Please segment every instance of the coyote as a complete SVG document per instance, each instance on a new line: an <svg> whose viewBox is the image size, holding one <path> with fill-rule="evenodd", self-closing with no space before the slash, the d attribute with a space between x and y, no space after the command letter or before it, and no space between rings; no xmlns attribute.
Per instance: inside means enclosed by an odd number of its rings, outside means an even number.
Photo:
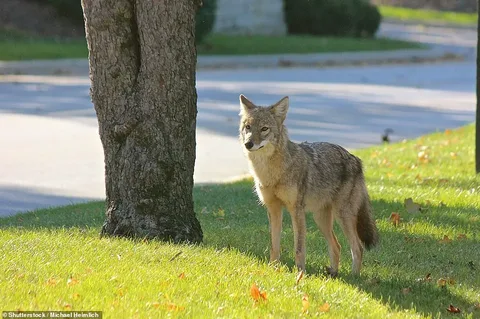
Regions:
<svg viewBox="0 0 480 319"><path fill-rule="evenodd" d="M271 262L279 260L280 254L280 240L282 225L282 210L284 206L290 213L294 235L295 263L299 270L305 270L306 249L305 245L306 231L305 212L312 212L317 225L328 243L330 266L327 270L331 276L336 276L339 268L340 246L333 231L334 218L339 222L350 245L352 257L352 274L360 274L364 247L370 249L378 243L379 237L375 222L372 215L369 197L365 183L361 160L340 146L324 142L306 143L298 144L290 141L284 123L289 106L289 98L285 97L269 107L257 106L240 94L240 139L249 165L250 171L254 178L256 191L260 200L267 208L270 227L271 242L270 257Z"/></svg>

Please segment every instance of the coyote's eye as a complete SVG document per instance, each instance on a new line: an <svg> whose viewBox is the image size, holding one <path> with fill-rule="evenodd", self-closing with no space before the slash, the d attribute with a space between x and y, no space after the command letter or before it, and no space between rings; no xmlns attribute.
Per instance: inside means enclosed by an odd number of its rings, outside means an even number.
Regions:
<svg viewBox="0 0 480 319"><path fill-rule="evenodd" d="M267 127L262 127L262 129L261 130L265 132L266 131L270 128Z"/></svg>
<svg viewBox="0 0 480 319"><path fill-rule="evenodd" d="M245 129L249 130L250 129L250 125L246 124L248 125L245 125Z"/></svg>

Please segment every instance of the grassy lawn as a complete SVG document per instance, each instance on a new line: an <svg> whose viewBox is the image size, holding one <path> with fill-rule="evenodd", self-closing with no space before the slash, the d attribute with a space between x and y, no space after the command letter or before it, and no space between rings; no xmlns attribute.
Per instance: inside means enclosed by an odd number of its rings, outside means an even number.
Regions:
<svg viewBox="0 0 480 319"><path fill-rule="evenodd" d="M255 36L230 36L212 35L207 38L204 44L198 46L198 55L205 55L212 54L222 55L266 54L287 53L315 53L334 52L367 51L389 50L413 48L421 48L419 44L396 40L386 39L327 38L321 38L310 36L291 36L277 37ZM0 35L0 61L43 59L76 58L85 58L89 55L85 40L58 41L41 39L33 39L22 36Z"/></svg>
<svg viewBox="0 0 480 319"><path fill-rule="evenodd" d="M477 20L477 13L462 13L454 12L419 9L414 9L386 6L378 6L383 18L408 21L427 22L435 22L456 24L463 25L471 25L476 26Z"/></svg>
<svg viewBox="0 0 480 319"><path fill-rule="evenodd" d="M282 248L282 265L268 265L268 224L265 210L258 205L249 180L223 185L195 187L194 192L196 210L204 231L204 244L197 246L176 245L150 241L136 241L107 238L100 239L98 235L103 220L104 204L99 202L36 211L0 220L0 253L3 270L0 274L1 310L102 310L105 318L144 318L177 317L200 318L286 318L305 317L340 318L480 318L480 197L480 176L474 176L474 127L471 125L457 130L441 132L396 145L384 145L354 152L364 160L368 185L381 238L381 246L365 254L362 276L358 279L350 275L350 257L344 235L336 229L342 248L342 261L339 279L323 278L323 268L328 262L325 242L315 227L312 219L308 218L307 259L307 275L296 284L293 251L293 236L289 216L285 214ZM405 199L410 197L424 208L419 212L408 212L403 205ZM250 291L254 283L266 296L255 302ZM451 304L462 311L458 314L451 314L446 310ZM394 225L391 218L393 211L401 216L398 225Z"/></svg>
<svg viewBox="0 0 480 319"><path fill-rule="evenodd" d="M273 37L261 36L236 36L212 35L207 38L204 44L198 47L198 54L210 54L233 55L290 53L318 53L341 52L364 51L375 51L417 48L421 48L420 44L398 40L378 38L379 39L349 38L322 38L311 36L292 36L294 35Z"/></svg>

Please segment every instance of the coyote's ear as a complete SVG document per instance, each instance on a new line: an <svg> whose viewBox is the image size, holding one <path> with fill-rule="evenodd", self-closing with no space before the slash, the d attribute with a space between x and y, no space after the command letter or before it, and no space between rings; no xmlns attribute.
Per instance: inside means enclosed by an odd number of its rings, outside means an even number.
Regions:
<svg viewBox="0 0 480 319"><path fill-rule="evenodd" d="M286 96L270 107L275 116L281 120L282 123L285 120L286 116L289 106L289 98L290 97Z"/></svg>
<svg viewBox="0 0 480 319"><path fill-rule="evenodd" d="M256 108L256 106L242 94L241 93L239 97L240 103L240 115L246 114Z"/></svg>

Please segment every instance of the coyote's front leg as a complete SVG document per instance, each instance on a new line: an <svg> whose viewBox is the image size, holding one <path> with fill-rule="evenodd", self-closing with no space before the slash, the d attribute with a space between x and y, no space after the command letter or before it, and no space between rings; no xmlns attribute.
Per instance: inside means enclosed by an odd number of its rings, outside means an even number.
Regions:
<svg viewBox="0 0 480 319"><path fill-rule="evenodd" d="M280 245L281 241L282 221L282 206L281 202L277 199L269 199L269 201L265 203L267 207L269 223L271 241L270 258L270 262L278 261L280 258Z"/></svg>
<svg viewBox="0 0 480 319"><path fill-rule="evenodd" d="M288 207L289 212L291 216L292 224L294 235L295 262L298 269L299 270L305 271L306 257L306 244L305 246L306 238L306 225L305 212L304 208L299 205L296 205L292 207Z"/></svg>

